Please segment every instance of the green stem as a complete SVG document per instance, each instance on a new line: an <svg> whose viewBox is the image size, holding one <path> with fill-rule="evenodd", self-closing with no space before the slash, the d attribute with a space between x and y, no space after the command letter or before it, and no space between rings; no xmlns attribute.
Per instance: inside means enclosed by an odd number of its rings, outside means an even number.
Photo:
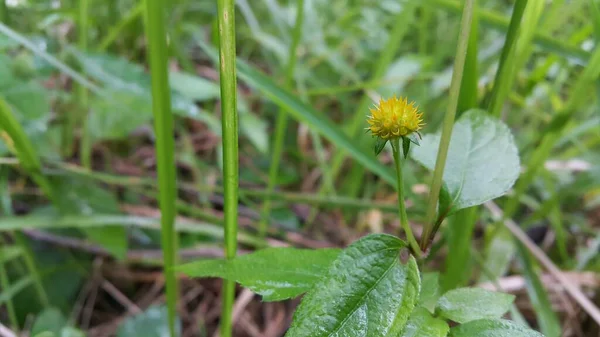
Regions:
<svg viewBox="0 0 600 337"><path fill-rule="evenodd" d="M277 118L275 130L275 137L273 143L273 151L270 169L269 170L269 179L267 189L268 192L272 192L277 184L280 164L287 127L287 114L283 111L279 111ZM289 56L287 64L284 82L284 87L289 88L291 84L297 59L297 50L300 40L302 31L304 7L304 0L298 0L297 9L297 13L292 38L292 42L288 52ZM261 236L265 236L268 228L267 224L272 202L268 199L264 204L262 211L262 217L259 226L259 232Z"/></svg>
<svg viewBox="0 0 600 337"><path fill-rule="evenodd" d="M239 178L238 157L238 129L236 69L235 23L235 0L218 0L218 15L220 58L220 78L222 113L223 157L224 207L225 254L227 259L235 258L237 249L238 182ZM225 281L222 294L223 298L220 337L232 337L232 312L235 293L235 282Z"/></svg>
<svg viewBox="0 0 600 337"><path fill-rule="evenodd" d="M417 241L414 236L407 216L404 197L404 186L401 159L401 153L400 138L392 140L393 155L395 164L397 183L398 205L401 225L406 235L409 244L414 255L418 258L421 256L421 250Z"/></svg>
<svg viewBox="0 0 600 337"><path fill-rule="evenodd" d="M473 15L474 0L466 0L461 21L461 25L452 78L448 103L443 124L441 137L429 197L426 216L426 221L421 241L421 249L426 250L430 242L433 229L435 225L436 210L442 184L442 180L451 136L455 118L463 73L470 33L471 23Z"/></svg>
<svg viewBox="0 0 600 337"><path fill-rule="evenodd" d="M176 178L174 154L173 119L171 111L170 92L167 65L167 50L165 26L165 5L163 0L146 0L146 29L148 41L148 57L150 65L151 75L154 127L156 135L156 149L159 193L159 203L161 211L161 240L164 257L168 313L169 331L172 337L176 336L176 310L178 291L177 279L173 268L176 263L177 239L174 226L176 193Z"/></svg>
<svg viewBox="0 0 600 337"><path fill-rule="evenodd" d="M86 87L82 85L77 86L78 91L77 92L80 104L83 111L81 131L80 154L81 165L87 168L91 168L91 144L90 133L88 127L88 91ZM80 51L86 52L88 47L87 34L88 36L88 24L89 0L79 0L79 38L78 43ZM74 116L71 116L72 121L68 124L74 128Z"/></svg>

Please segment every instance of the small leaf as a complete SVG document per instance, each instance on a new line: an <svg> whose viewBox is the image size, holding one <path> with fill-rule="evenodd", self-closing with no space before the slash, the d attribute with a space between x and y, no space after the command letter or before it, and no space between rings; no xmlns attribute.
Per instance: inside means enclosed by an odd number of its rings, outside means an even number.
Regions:
<svg viewBox="0 0 600 337"><path fill-rule="evenodd" d="M374 148L374 152L376 156L380 154L385 147L388 141L387 139L383 139L379 137L376 137Z"/></svg>
<svg viewBox="0 0 600 337"><path fill-rule="evenodd" d="M480 288L459 288L446 292L438 301L436 311L441 316L456 322L461 323L482 319L499 318L508 311L515 298L513 295L490 291Z"/></svg>
<svg viewBox="0 0 600 337"><path fill-rule="evenodd" d="M437 301L440 296L439 277L439 272L431 272L427 273L421 273L421 288L420 297L418 302L418 306L423 307L427 309L432 312L434 311Z"/></svg>
<svg viewBox="0 0 600 337"><path fill-rule="evenodd" d="M438 222L442 220L450 214L453 213L453 206L452 202L453 202L452 198L445 183L444 183L440 191L439 199L438 218Z"/></svg>
<svg viewBox="0 0 600 337"><path fill-rule="evenodd" d="M445 167L443 179L448 188L452 203L451 213L461 209L482 204L487 201L504 195L513 185L519 175L520 166L517 148L509 128L501 121L489 116L485 111L477 110L471 110L464 113L454 126ZM425 135L420 147L415 148L412 152L414 158L430 170L434 169L440 142L440 133Z"/></svg>
<svg viewBox="0 0 600 337"><path fill-rule="evenodd" d="M418 308L413 311L401 336L402 337L444 337L448 334L449 328L448 324L443 320L433 317L430 312L423 308Z"/></svg>
<svg viewBox="0 0 600 337"><path fill-rule="evenodd" d="M406 138L411 142L418 146L420 146L420 141L422 138L419 132L417 132L419 131L408 134L408 135L404 137Z"/></svg>
<svg viewBox="0 0 600 337"><path fill-rule="evenodd" d="M56 336L60 336L60 331L67 325L67 321L63 314L56 308L48 308L41 312L36 319L31 330L31 335L36 335L44 332L48 332L52 333Z"/></svg>
<svg viewBox="0 0 600 337"><path fill-rule="evenodd" d="M382 234L375 234L361 238L343 251L331 266L326 276L313 287L303 299L295 314L294 319L285 337L362 337L366 336L373 337L398 336L403 329L417 301L420 287L420 278L416 262L412 256L406 265L401 264L399 258L400 250L406 246L405 242L393 236Z"/></svg>
<svg viewBox="0 0 600 337"><path fill-rule="evenodd" d="M407 158L408 155L410 150L411 141L405 137L402 137L402 142L404 158Z"/></svg>
<svg viewBox="0 0 600 337"><path fill-rule="evenodd" d="M497 337L545 337L540 333L508 320L494 319L482 319L480 320L476 320L450 329L449 337L486 337L490 336Z"/></svg>
<svg viewBox="0 0 600 337"><path fill-rule="evenodd" d="M166 306L152 306L145 311L132 317L129 317L122 322L117 331L116 337L163 337L170 336L168 322L168 314ZM178 318L176 324L176 335L171 337L176 337L181 335L181 324Z"/></svg>
<svg viewBox="0 0 600 337"><path fill-rule="evenodd" d="M226 260L222 259L197 261L179 266L175 269L193 277L218 277L237 282L256 293L262 295L264 301L278 301L298 296L307 291L325 275L332 262L338 257L340 250L336 249L320 249L316 250L289 248L267 248L254 253L240 256L232 260Z"/></svg>

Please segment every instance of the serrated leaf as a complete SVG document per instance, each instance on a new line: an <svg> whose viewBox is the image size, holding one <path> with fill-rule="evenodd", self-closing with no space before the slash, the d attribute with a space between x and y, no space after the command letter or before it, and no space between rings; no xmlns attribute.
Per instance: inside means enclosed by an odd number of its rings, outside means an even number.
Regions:
<svg viewBox="0 0 600 337"><path fill-rule="evenodd" d="M374 152L376 156L380 154L385 147L388 141L387 139L383 139L379 137L376 137L375 143L374 146Z"/></svg>
<svg viewBox="0 0 600 337"><path fill-rule="evenodd" d="M331 248L314 250L290 248L267 248L251 254L243 255L231 260L222 259L198 261L178 266L177 270L193 277L218 277L237 282L256 293L262 295L264 301L277 301L296 297L307 291L325 275L332 262L338 257L340 250Z"/></svg>
<svg viewBox="0 0 600 337"><path fill-rule="evenodd" d="M498 319L483 319L481 320L476 320L450 329L449 337L488 337L492 336L495 337L544 337L542 334L511 321Z"/></svg>
<svg viewBox="0 0 600 337"><path fill-rule="evenodd" d="M373 337L396 336L400 334L416 304L420 288L420 278L416 262L412 256L406 265L401 264L399 257L400 250L406 246L405 242L393 236L382 234L375 234L361 238L343 251L331 266L326 276L320 281L306 294L296 312L291 326L285 337Z"/></svg>
<svg viewBox="0 0 600 337"><path fill-rule="evenodd" d="M430 312L423 308L417 308L412 313L401 336L402 337L444 337L448 334L449 328L448 324L443 320L432 316Z"/></svg>
<svg viewBox="0 0 600 337"><path fill-rule="evenodd" d="M488 115L484 110L469 110L459 119L454 126L443 178L451 197L452 213L460 209L478 205L503 195L511 188L518 177L520 169L518 151L509 128L502 122ZM434 170L440 139L440 133L424 135L421 146L412 151L413 157L430 170Z"/></svg>
<svg viewBox="0 0 600 337"><path fill-rule="evenodd" d="M440 296L439 277L439 272L429 272L427 273L421 273L421 290L419 299L418 306L423 307L427 309L432 312L434 311L437 301Z"/></svg>
<svg viewBox="0 0 600 337"><path fill-rule="evenodd" d="M439 315L458 323L464 323L475 320L484 319L499 318L508 311L515 298L513 295L490 291L480 288L459 288L446 292L438 301L436 311Z"/></svg>

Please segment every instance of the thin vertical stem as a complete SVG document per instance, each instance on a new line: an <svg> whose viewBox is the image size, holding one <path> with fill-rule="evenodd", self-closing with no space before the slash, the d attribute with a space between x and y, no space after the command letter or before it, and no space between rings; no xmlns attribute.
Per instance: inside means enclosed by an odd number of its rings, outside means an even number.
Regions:
<svg viewBox="0 0 600 337"><path fill-rule="evenodd" d="M146 30L148 42L148 57L150 65L151 75L154 126L156 137L156 149L159 193L159 203L161 211L161 240L164 258L169 328L170 335L175 337L176 308L178 293L177 280L173 268L176 262L177 240L174 228L176 193L176 177L174 155L173 119L171 109L169 82L167 66L167 48L165 26L165 5L163 0L146 0Z"/></svg>
<svg viewBox="0 0 600 337"><path fill-rule="evenodd" d="M392 140L393 155L395 164L397 183L397 188L399 212L401 225L406 235L408 242L413 253L418 258L420 257L421 253L418 242L415 238L409 223L406 211L404 196L404 186L401 159L401 148L399 139Z"/></svg>
<svg viewBox="0 0 600 337"><path fill-rule="evenodd" d="M279 111L276 122L275 133L275 137L273 143L273 150L272 159L269 171L269 179L267 189L268 192L272 192L277 184L280 164L286 132L287 124L287 114L283 111ZM294 29L292 33L292 42L290 46L284 81L284 87L289 88L291 84L297 59L297 48L301 38L304 13L304 0L298 0L297 7L297 12ZM267 231L268 219L271 206L271 200L266 200L263 207L261 220L259 224L259 233L263 238Z"/></svg>
<svg viewBox="0 0 600 337"><path fill-rule="evenodd" d="M89 169L91 166L91 144L90 133L88 129L88 91L86 87L82 85L78 85L77 88L78 100L83 112L81 120L80 158L82 166ZM89 0L79 0L79 21L78 46L81 52L86 52L88 47L88 38L87 40L88 29ZM71 125L73 127L75 118L72 118Z"/></svg>
<svg viewBox="0 0 600 337"><path fill-rule="evenodd" d="M222 114L223 155L224 209L225 253L227 259L235 258L237 249L238 181L239 177L238 148L238 127L236 69L235 22L235 0L218 0L218 15L220 62L220 79ZM221 337L232 337L232 312L235 293L235 282L225 281L222 290L223 302L221 320Z"/></svg>
<svg viewBox="0 0 600 337"><path fill-rule="evenodd" d="M448 104L443 124L441 137L429 197L426 216L426 221L423 234L421 238L421 248L425 251L429 243L432 232L435 225L434 221L437 207L448 150L456 113L462 78L464 68L471 25L473 14L474 0L466 0L462 16L460 32L454 65Z"/></svg>

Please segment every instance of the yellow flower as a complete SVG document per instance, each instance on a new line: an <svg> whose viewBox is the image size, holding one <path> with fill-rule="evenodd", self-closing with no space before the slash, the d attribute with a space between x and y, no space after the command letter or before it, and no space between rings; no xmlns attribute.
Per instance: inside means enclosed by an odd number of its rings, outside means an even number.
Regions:
<svg viewBox="0 0 600 337"><path fill-rule="evenodd" d="M370 109L371 114L367 120L369 127L367 128L372 134L385 140L394 139L405 136L413 132L419 131L424 124L422 118L422 113L419 113L417 108L414 102L408 103L407 98L396 98L395 96L386 100L381 99L378 105Z"/></svg>

